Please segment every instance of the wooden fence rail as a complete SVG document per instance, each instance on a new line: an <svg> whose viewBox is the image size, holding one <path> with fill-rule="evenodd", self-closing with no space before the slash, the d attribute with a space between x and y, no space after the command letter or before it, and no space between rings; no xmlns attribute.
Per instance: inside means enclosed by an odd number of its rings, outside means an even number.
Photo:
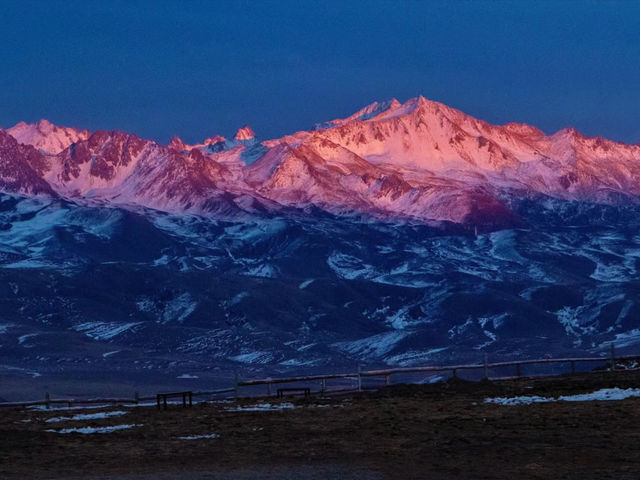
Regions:
<svg viewBox="0 0 640 480"><path fill-rule="evenodd" d="M49 408L53 405L58 405L63 404L68 406L79 405L102 405L135 404L141 402L142 398L135 399L127 398L97 398L93 399L59 398L45 398L45 400L12 402L4 402L0 403L0 407L19 407L42 406Z"/></svg>
<svg viewBox="0 0 640 480"><path fill-rule="evenodd" d="M570 364L572 373L575 373L575 366L579 363L608 363L611 369L615 370L616 362L635 361L640 361L640 355L626 356L616 356L613 347L610 356L604 357L581 357L551 358L524 360L470 364L410 367L370 370L364 370L353 373L301 376L286 378L270 378L249 380L238 382L238 386L250 386L279 384L322 381L321 391L326 390L326 380L351 378L357 380L357 390L362 390L362 378L385 377L386 384L390 384L390 376L400 374L423 373L443 373L450 372L455 377L459 371L470 370L484 370L484 378L488 378L488 371L496 368L515 367L516 371L516 378L522 376L522 366L529 365ZM513 378L513 376L500 378Z"/></svg>
<svg viewBox="0 0 640 480"><path fill-rule="evenodd" d="M157 395L149 396L138 396L137 394L132 398L91 398L87 399L69 398L52 398L47 394L44 400L11 402L0 402L0 408L23 408L41 406L48 408L55 405L77 406L86 405L137 405L143 402L153 402L157 401ZM201 396L211 396L221 394L234 392L236 388L225 388L208 391L202 391L192 392L192 397Z"/></svg>
<svg viewBox="0 0 640 480"><path fill-rule="evenodd" d="M514 366L516 375L498 378L517 378L522 376L522 367L527 365L570 364L572 373L576 373L575 366L580 363L607 363L612 370L616 369L617 362L640 361L640 355L624 356L615 356L615 350L612 346L610 355L605 357L582 357L550 358L497 362L489 363L485 357L484 363L434 366L406 367L385 369L367 370L358 369L358 372L321 375L298 376L285 378L270 378L247 380L241 381L237 378L235 386L216 390L192 392L193 396L211 396L232 393L234 397L239 398L239 388L266 385L268 389L268 395L271 395L271 386L279 384L304 383L321 381L320 393L331 393L327 388L327 380L346 379L353 379L356 383L356 387L349 389L337 389L336 392L353 391L362 391L362 378L384 377L385 384L390 385L391 375L419 373L445 373L450 372L455 378L459 371L470 370L484 370L483 378L488 378L489 370ZM47 394L45 400L0 403L0 408L4 407L23 408L35 406L47 406L64 404L68 406L102 404L108 405L125 404L139 404L140 402L157 400L157 395L141 397L137 393L134 398L98 398L82 399L52 398Z"/></svg>

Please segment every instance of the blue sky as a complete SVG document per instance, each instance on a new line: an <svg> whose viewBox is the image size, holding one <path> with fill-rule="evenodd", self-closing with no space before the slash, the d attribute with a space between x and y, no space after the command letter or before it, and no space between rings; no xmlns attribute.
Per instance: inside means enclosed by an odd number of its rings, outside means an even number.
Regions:
<svg viewBox="0 0 640 480"><path fill-rule="evenodd" d="M263 140L310 127L315 123L349 114L372 101L395 97L402 101L421 94L493 123L526 122L551 132L570 125L589 135L600 135L631 143L640 142L640 2L607 2L359 1L187 1L83 1L7 1L0 17L0 126L46 118L58 124L98 129L121 129L164 142L176 133L190 143L215 134L232 135L237 128L248 123Z"/></svg>

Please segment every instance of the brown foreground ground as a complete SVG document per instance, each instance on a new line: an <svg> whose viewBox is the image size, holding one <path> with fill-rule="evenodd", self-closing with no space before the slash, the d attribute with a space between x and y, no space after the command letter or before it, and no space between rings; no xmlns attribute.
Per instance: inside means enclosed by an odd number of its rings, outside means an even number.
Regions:
<svg viewBox="0 0 640 480"><path fill-rule="evenodd" d="M172 405L166 412L147 407L49 411L23 410L0 410L0 479L110 479L125 480L284 479L363 480L386 479L542 479L617 480L640 479L640 397L619 401L562 402L514 406L504 406L484 403L486 397L522 395L552 396L590 392L605 387L640 388L640 373L631 371L512 381L471 383L459 381L437 385L388 387L376 393L313 400L307 403L297 399L295 407L274 411L231 411L238 403L201 403L188 410ZM92 426L96 427L124 424L141 425L130 429L101 434L62 434L46 430ZM49 418L112 410L127 411L126 415L99 419L46 422ZM216 434L219 438L186 440L179 437ZM267 401L254 399L239 402L244 406Z"/></svg>

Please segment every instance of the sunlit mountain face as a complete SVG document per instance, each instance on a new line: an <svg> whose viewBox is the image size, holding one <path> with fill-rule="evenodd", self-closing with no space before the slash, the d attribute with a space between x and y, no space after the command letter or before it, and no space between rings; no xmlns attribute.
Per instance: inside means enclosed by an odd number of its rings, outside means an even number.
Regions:
<svg viewBox="0 0 640 480"><path fill-rule="evenodd" d="M640 205L640 146L587 137L570 128L550 135L525 124L492 125L420 96L401 104L396 100L371 104L346 119L338 119L277 139L260 141L249 127L243 127L232 140L213 135L193 146L176 137L166 146L120 131L88 131L56 126L44 120L32 125L21 123L0 133L0 372L14 379L35 377L43 382L65 381L81 372L105 372L110 382L125 379L163 383L188 381L215 382L223 372L242 371L244 375L352 368L355 364L400 366L478 360L486 352L496 359L607 351L613 341L620 351L635 349L640 341Z"/></svg>

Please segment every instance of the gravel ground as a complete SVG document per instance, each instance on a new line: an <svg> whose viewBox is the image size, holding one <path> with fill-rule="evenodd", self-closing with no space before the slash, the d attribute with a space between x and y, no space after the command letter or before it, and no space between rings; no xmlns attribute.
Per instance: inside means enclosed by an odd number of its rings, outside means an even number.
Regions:
<svg viewBox="0 0 640 480"><path fill-rule="evenodd" d="M630 371L514 381L469 383L457 380L446 384L393 386L374 393L330 399L290 400L295 408L283 408L272 398L271 406L237 411L238 404L218 403L200 404L188 409L175 406L163 412L151 407L125 408L126 415L100 416L94 419L47 421L88 411L0 411L0 479L102 480L307 479L348 479L511 480L515 479L636 480L640 477L640 398L611 401L553 402L511 406L486 403L486 398L534 395L549 397L587 393L603 388L639 388L640 372ZM59 433L73 429L106 431L121 425L136 425L106 433ZM239 406L252 407L267 400L242 400ZM103 411L124 410L116 406Z"/></svg>

